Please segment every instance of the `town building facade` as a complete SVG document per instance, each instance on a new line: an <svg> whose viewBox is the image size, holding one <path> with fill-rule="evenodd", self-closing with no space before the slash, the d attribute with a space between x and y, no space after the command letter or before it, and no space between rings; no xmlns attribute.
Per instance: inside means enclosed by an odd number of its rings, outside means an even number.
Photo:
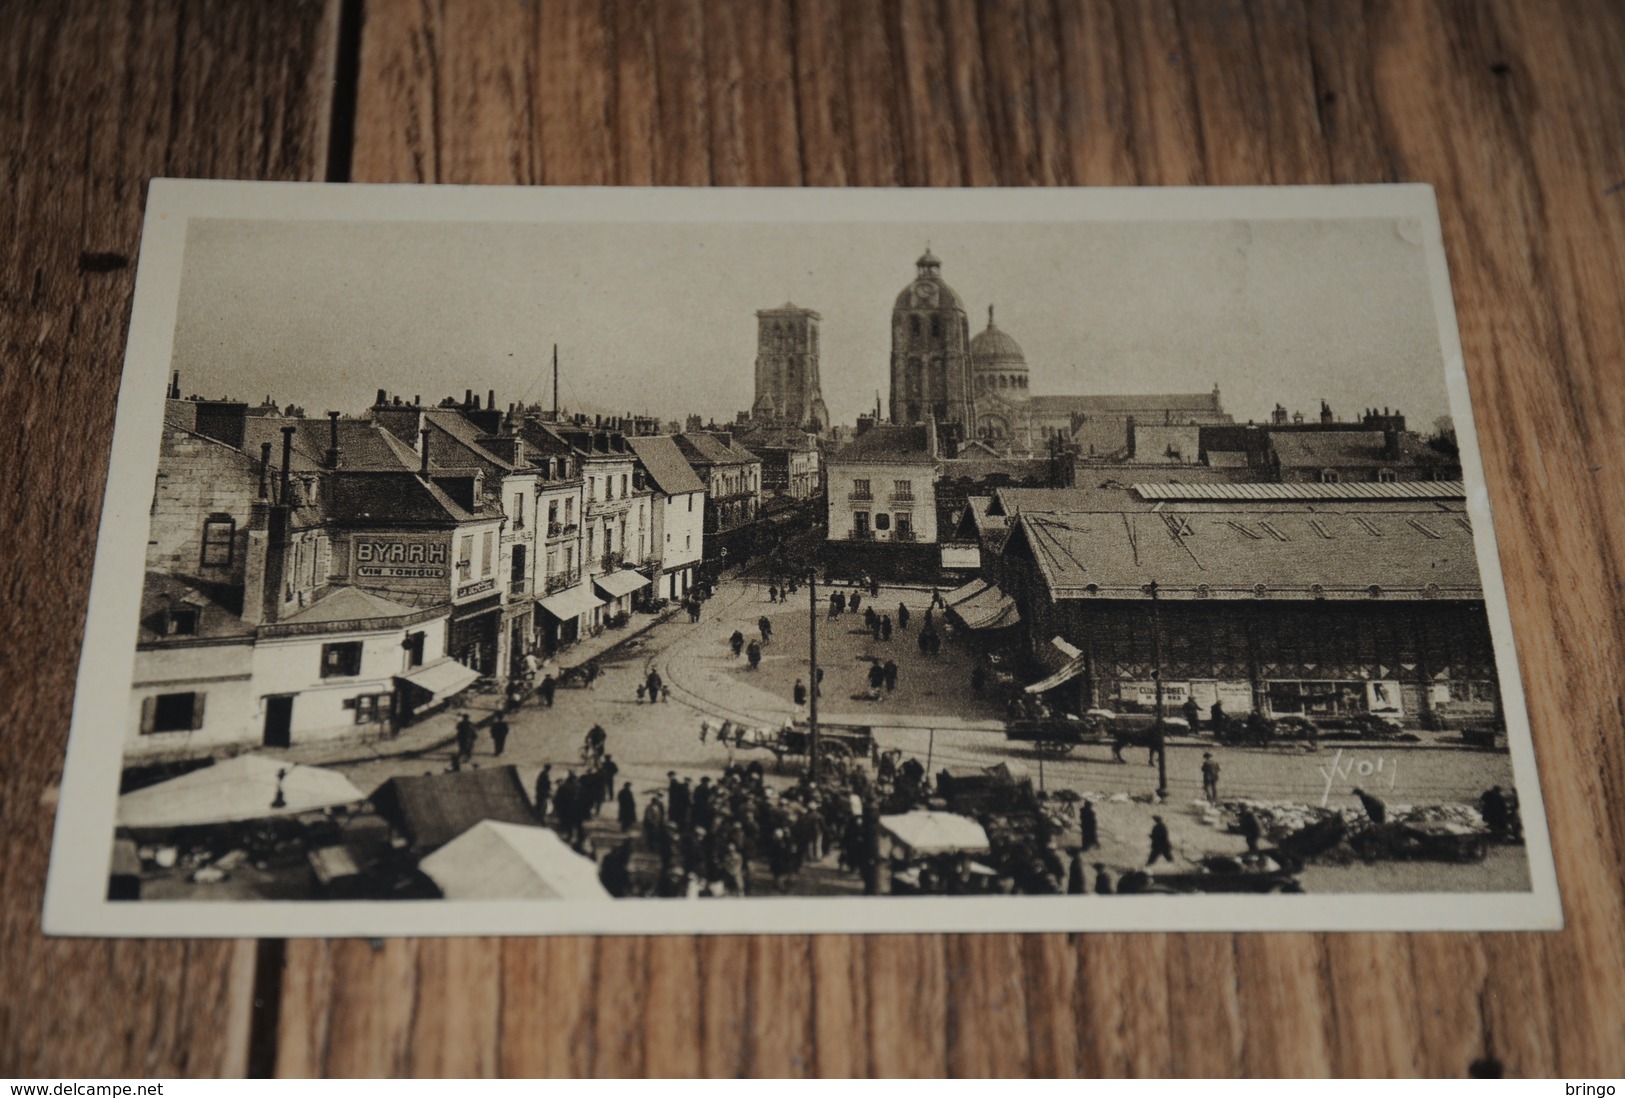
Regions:
<svg viewBox="0 0 1625 1098"><path fill-rule="evenodd" d="M657 547L657 556L651 558L650 576L658 598L676 601L686 596L698 578L698 569L704 557L705 521L705 486L670 436L633 436L628 439L652 492L652 544Z"/></svg>

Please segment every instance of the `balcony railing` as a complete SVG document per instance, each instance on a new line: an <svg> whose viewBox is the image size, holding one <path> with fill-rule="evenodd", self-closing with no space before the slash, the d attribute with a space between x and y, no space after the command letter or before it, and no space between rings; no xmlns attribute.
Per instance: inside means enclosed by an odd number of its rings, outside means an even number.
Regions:
<svg viewBox="0 0 1625 1098"><path fill-rule="evenodd" d="M853 490L849 495L849 499L857 501L873 501L875 495L870 491L859 491Z"/></svg>
<svg viewBox="0 0 1625 1098"><path fill-rule="evenodd" d="M612 551L604 554L602 558L602 564L604 571L612 571L620 568L625 559L624 552L616 551Z"/></svg>
<svg viewBox="0 0 1625 1098"><path fill-rule="evenodd" d="M859 541L871 541L875 540L874 531L869 529L854 529L850 535L850 540Z"/></svg>
<svg viewBox="0 0 1625 1098"><path fill-rule="evenodd" d="M897 529L894 533L893 540L900 542L915 542L919 540L917 532L910 530Z"/></svg>
<svg viewBox="0 0 1625 1098"><path fill-rule="evenodd" d="M912 491L906 492L894 492L889 495L890 502L913 502L916 498Z"/></svg>
<svg viewBox="0 0 1625 1098"><path fill-rule="evenodd" d="M510 594L516 596L522 595L526 593L528 586L528 581L523 578L511 580L508 590Z"/></svg>
<svg viewBox="0 0 1625 1098"><path fill-rule="evenodd" d="M546 591L550 594L574 585L580 580L580 572L562 572L548 577L546 581Z"/></svg>
<svg viewBox="0 0 1625 1098"><path fill-rule="evenodd" d="M578 523L572 522L568 523L548 523L546 538L552 539L572 536L578 531Z"/></svg>

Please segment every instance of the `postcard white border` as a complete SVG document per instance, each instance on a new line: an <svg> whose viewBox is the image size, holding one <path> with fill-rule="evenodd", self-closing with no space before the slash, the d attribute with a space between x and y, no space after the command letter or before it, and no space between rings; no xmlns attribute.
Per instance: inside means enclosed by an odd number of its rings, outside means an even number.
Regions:
<svg viewBox="0 0 1625 1098"><path fill-rule="evenodd" d="M905 189L538 188L256 183L158 179L151 183L68 748L51 857L42 927L49 934L127 937L247 937L982 932L1037 931L1468 931L1561 929L1563 915L1465 371L1433 188L1423 185L1251 188ZM1257 220L1415 218L1423 225L1433 301L1499 672L1514 778L1523 808L1531 891L1514 893L1375 893L1312 895L763 898L702 903L639 899L589 902L366 901L116 902L106 900L108 862L124 746L128 683L132 680L150 502L161 438L164 388L172 355L187 222L192 218L477 222L944 222Z"/></svg>

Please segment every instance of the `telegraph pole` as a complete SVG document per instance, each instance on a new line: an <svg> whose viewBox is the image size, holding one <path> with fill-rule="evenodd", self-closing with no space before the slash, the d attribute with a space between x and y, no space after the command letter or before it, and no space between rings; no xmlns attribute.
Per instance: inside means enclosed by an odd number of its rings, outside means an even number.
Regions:
<svg viewBox="0 0 1625 1098"><path fill-rule="evenodd" d="M818 705L820 687L818 673L817 624L819 610L816 580L816 567L808 570L809 600L810 613L809 618L810 660L809 681L809 771L816 782L819 742Z"/></svg>
<svg viewBox="0 0 1625 1098"><path fill-rule="evenodd" d="M1162 668L1160 610L1158 599L1159 585L1153 580L1146 588L1152 602L1153 646L1153 672L1155 696L1155 739L1158 761L1158 794L1165 799L1168 791L1166 759L1166 727L1164 721L1164 694Z"/></svg>
<svg viewBox="0 0 1625 1098"><path fill-rule="evenodd" d="M558 422L560 409L559 386L559 370L557 344L554 343L552 349L553 383L553 422Z"/></svg>

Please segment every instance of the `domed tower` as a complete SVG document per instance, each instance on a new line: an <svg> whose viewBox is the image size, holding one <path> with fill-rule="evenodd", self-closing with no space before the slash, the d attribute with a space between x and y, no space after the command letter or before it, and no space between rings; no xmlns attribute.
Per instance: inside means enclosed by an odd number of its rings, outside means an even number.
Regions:
<svg viewBox="0 0 1625 1098"><path fill-rule="evenodd" d="M895 424L912 424L927 421L959 423L969 432L976 423L970 377L968 318L957 294L942 280L939 261L928 248L917 262L917 276L896 298L892 320L891 417Z"/></svg>
<svg viewBox="0 0 1625 1098"><path fill-rule="evenodd" d="M995 324L993 307L989 305L987 328L973 338L970 344L974 397L979 398L986 394L1010 401L1025 401L1028 396L1028 368L1022 349L1014 338Z"/></svg>

